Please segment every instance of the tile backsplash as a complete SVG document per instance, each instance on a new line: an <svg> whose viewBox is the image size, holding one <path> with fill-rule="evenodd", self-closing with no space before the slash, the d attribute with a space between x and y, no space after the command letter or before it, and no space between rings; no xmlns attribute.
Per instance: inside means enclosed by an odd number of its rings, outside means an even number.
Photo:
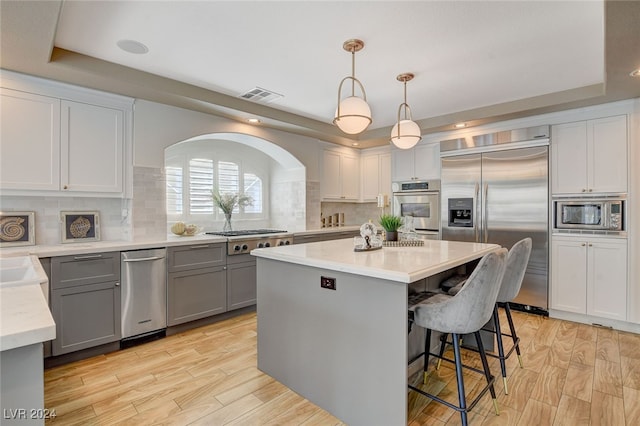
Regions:
<svg viewBox="0 0 640 426"><path fill-rule="evenodd" d="M3 212L20 211L35 211L35 244L42 245L60 244L62 239L62 224L60 212L65 211L97 211L99 215L101 240L129 240L131 229L128 217L130 209L128 200L116 198L65 197L31 196L27 197L19 196L1 196L0 201L0 208Z"/></svg>

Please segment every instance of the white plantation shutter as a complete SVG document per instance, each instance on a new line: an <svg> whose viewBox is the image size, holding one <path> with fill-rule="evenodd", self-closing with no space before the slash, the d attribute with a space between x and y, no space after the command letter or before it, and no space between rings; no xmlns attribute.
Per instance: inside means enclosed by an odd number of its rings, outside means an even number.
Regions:
<svg viewBox="0 0 640 426"><path fill-rule="evenodd" d="M213 214L212 190L214 186L214 175L213 160L209 159L202 159L194 158L189 161L189 206L191 214Z"/></svg>
<svg viewBox="0 0 640 426"><path fill-rule="evenodd" d="M244 173L243 177L244 183L244 191L245 195L250 196L253 201L252 205L246 206L244 209L245 213L262 213L262 181L259 177L252 173Z"/></svg>
<svg viewBox="0 0 640 426"><path fill-rule="evenodd" d="M240 185L239 182L239 167L237 163L222 161L218 161L218 187L220 193L227 193L238 194ZM239 210L237 206L233 209L233 213L237 213Z"/></svg>
<svg viewBox="0 0 640 426"><path fill-rule="evenodd" d="M183 214L184 210L183 203L183 171L182 167L170 166L165 168L166 182L166 207L168 215L178 215Z"/></svg>

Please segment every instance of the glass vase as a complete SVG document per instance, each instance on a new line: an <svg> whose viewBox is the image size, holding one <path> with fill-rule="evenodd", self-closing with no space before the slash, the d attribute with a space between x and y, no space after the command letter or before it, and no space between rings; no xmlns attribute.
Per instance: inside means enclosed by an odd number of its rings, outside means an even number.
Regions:
<svg viewBox="0 0 640 426"><path fill-rule="evenodd" d="M231 214L225 214L225 220L223 228L223 231L232 231L231 218Z"/></svg>

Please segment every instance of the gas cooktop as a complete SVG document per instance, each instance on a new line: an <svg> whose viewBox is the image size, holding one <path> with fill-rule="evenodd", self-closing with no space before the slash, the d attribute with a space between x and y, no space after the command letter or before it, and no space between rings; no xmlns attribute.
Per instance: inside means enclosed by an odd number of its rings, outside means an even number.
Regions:
<svg viewBox="0 0 640 426"><path fill-rule="evenodd" d="M283 233L288 232L283 230L265 229L254 229L252 230L243 230L227 231L223 231L205 232L205 234L223 236L231 237L240 236L247 236L264 234Z"/></svg>

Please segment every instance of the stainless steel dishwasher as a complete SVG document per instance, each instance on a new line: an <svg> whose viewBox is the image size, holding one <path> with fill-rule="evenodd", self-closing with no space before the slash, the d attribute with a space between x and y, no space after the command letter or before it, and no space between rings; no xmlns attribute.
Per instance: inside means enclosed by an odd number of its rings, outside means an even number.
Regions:
<svg viewBox="0 0 640 426"><path fill-rule="evenodd" d="M167 284L166 275L166 249L156 249L121 252L121 316L122 338L142 337L166 329Z"/></svg>

